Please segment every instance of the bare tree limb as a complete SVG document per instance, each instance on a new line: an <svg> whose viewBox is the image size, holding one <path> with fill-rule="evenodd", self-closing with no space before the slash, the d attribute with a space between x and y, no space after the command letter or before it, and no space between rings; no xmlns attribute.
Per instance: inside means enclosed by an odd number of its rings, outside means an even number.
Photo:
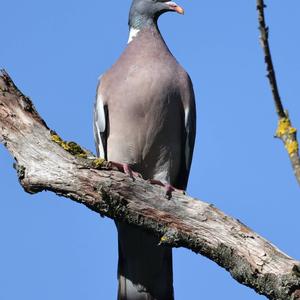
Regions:
<svg viewBox="0 0 300 300"><path fill-rule="evenodd" d="M265 61L267 68L267 77L268 77L272 93L276 110L278 117L278 127L275 136L281 139L284 144L287 151L288 152L295 175L298 182L300 185L300 165L299 148L299 144L297 140L297 129L293 127L287 111L284 108L281 99L277 83L275 70L273 64L271 52L269 44L269 28L266 26L264 9L266 6L263 0L257 0L257 7L259 24L259 28L261 35L260 37L261 45L263 49L265 57Z"/></svg>
<svg viewBox="0 0 300 300"><path fill-rule="evenodd" d="M16 161L16 167L21 185L28 193L35 193L45 190L51 191L60 196L66 197L83 204L94 211L111 218L141 227L159 236L162 245L168 245L174 247L184 247L209 258L227 270L239 282L250 287L271 299L279 299L283 300L296 299L300 293L300 262L293 259L282 252L270 243L237 220L225 214L210 204L197 200L178 192L174 192L172 199L167 201L164 197L164 189L158 186L154 186L139 178L134 182L127 176L122 173L109 169L109 164L94 157L88 152L80 148L77 144L64 142L56 134L49 130L46 124L38 114L31 101L20 92L9 77L4 71L0 77L0 141L4 144Z"/></svg>

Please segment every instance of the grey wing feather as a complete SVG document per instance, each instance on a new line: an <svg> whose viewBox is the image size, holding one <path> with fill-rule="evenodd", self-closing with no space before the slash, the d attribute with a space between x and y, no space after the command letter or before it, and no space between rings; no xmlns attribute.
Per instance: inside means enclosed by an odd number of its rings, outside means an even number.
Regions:
<svg viewBox="0 0 300 300"><path fill-rule="evenodd" d="M94 132L94 138L96 146L97 155L102 158L107 159L107 144L108 122L108 110L106 105L105 105L100 92L101 77L100 76L97 89L96 96L96 101L94 107L94 120L93 124Z"/></svg>
<svg viewBox="0 0 300 300"><path fill-rule="evenodd" d="M182 164L181 171L179 177L178 184L178 188L185 190L187 185L188 181L194 148L196 132L196 115L195 98L192 83L188 77L189 81L189 92L186 96L183 102L185 115L184 118L185 123L183 135L184 135L184 148L182 160Z"/></svg>
<svg viewBox="0 0 300 300"><path fill-rule="evenodd" d="M191 166L192 158L194 147L196 131L196 116L194 104L192 108L191 106L187 111L186 109L185 122L185 132L186 136L185 147L185 158L186 168L189 172Z"/></svg>

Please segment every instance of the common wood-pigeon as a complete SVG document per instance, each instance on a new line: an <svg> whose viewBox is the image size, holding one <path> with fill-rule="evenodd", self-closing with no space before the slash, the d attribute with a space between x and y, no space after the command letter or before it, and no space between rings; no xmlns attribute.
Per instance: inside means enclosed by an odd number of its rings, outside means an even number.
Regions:
<svg viewBox="0 0 300 300"><path fill-rule="evenodd" d="M127 47L114 65L100 78L97 90L96 104L94 110L94 127L95 139L98 155L106 159L120 164L126 173L136 175L130 171L140 173L145 179L152 179L173 187L184 190L187 184L194 146L196 114L193 87L189 76L172 55L164 41L158 28L157 21L160 15L169 11L183 13L183 9L174 2L161 0L133 0L130 11L129 20L130 33ZM118 233L119 251L118 274L119 285L118 300L174 300L173 290L172 249L164 246L159 246L159 238L139 228L116 221Z"/></svg>

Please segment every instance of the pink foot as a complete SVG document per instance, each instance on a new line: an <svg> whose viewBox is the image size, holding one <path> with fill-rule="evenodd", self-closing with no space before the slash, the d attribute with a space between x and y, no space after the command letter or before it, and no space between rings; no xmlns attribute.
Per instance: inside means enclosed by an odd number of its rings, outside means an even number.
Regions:
<svg viewBox="0 0 300 300"><path fill-rule="evenodd" d="M110 161L111 166L116 168L121 172L123 172L129 176L134 182L135 178L135 177L142 178L142 175L140 173L136 172L133 171L129 165L129 164L113 162L114 161Z"/></svg>
<svg viewBox="0 0 300 300"><path fill-rule="evenodd" d="M172 197L172 192L176 191L177 189L173 187L173 186L169 184L165 184L158 180L152 179L151 179L148 181L152 184L159 185L165 188L166 193L166 197L167 199L171 199Z"/></svg>

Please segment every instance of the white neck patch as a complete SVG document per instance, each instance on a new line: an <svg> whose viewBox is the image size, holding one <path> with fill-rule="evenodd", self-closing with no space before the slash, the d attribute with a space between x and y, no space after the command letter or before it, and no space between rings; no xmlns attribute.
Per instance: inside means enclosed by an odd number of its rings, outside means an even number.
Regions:
<svg viewBox="0 0 300 300"><path fill-rule="evenodd" d="M129 35L128 44L137 36L140 30L132 27L130 29Z"/></svg>

